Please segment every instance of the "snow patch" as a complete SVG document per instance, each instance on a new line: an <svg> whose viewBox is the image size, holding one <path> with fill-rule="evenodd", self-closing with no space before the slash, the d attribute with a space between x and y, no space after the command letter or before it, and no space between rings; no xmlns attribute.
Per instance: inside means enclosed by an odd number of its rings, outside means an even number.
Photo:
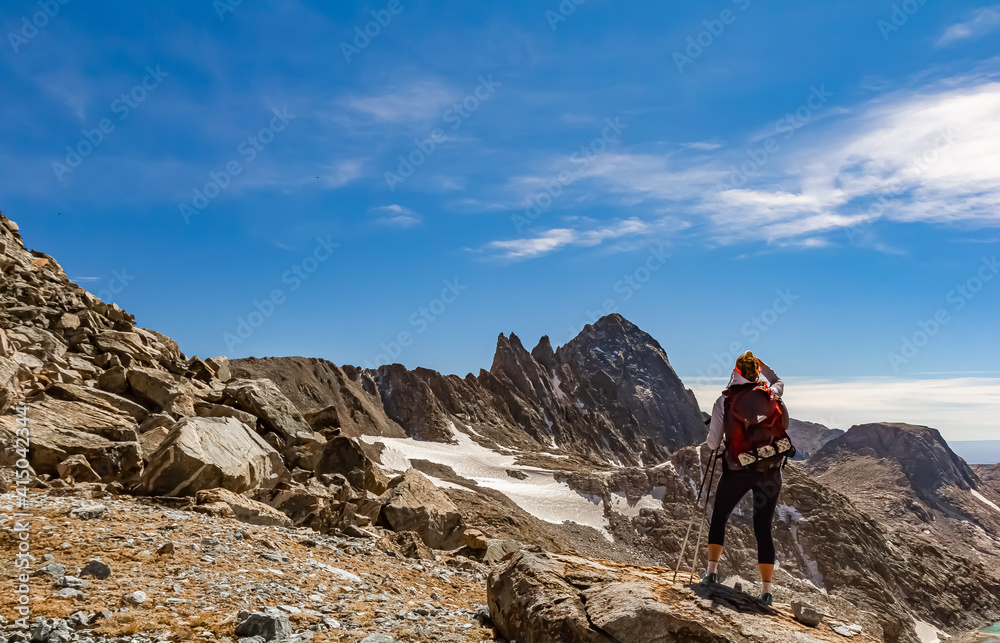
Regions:
<svg viewBox="0 0 1000 643"><path fill-rule="evenodd" d="M553 374L550 381L555 393L556 397L562 400L568 400L568 398L564 391L561 388L561 383L560 379L557 374Z"/></svg>
<svg viewBox="0 0 1000 643"><path fill-rule="evenodd" d="M617 492L611 495L611 509L630 518L639 517L642 508L653 509L663 509L662 503L657 501L656 497L647 495L642 497L634 504L629 504L626 495L621 492ZM662 500L662 494L660 499Z"/></svg>
<svg viewBox="0 0 1000 643"><path fill-rule="evenodd" d="M922 643L941 643L941 633L931 624L927 622L915 619L915 627L918 637Z"/></svg>
<svg viewBox="0 0 1000 643"><path fill-rule="evenodd" d="M808 580L818 589L823 589L823 578L818 568L818 563L806 553L798 538L798 522L801 520L802 516L795 507L788 505L778 505L777 510L779 517L779 521L789 523L791 536L802 559L804 564L805 570L808 575Z"/></svg>
<svg viewBox="0 0 1000 643"><path fill-rule="evenodd" d="M972 495L977 499L985 504L989 506L996 511L1000 513L1000 507L988 499L983 496L975 490L971 490Z"/></svg>
<svg viewBox="0 0 1000 643"><path fill-rule="evenodd" d="M424 474L434 485L440 488L464 490L469 491L468 487L467 487L441 479L430 475Z"/></svg>
<svg viewBox="0 0 1000 643"><path fill-rule="evenodd" d="M455 443L447 443L420 441L409 438L390 438L379 436L360 436L368 444L382 443L385 447L381 457L385 467L400 474L410 468L412 459L422 459L451 467L459 476L474 481L481 486L499 491L507 496L522 509L539 519L550 523L561 524L568 521L597 529L608 541L613 541L607 527L603 509L599 497L596 503L554 479L551 471L515 464L516 456L502 453L481 446L464 433L455 431ZM526 480L517 480L507 475L507 470L516 470L527 474Z"/></svg>

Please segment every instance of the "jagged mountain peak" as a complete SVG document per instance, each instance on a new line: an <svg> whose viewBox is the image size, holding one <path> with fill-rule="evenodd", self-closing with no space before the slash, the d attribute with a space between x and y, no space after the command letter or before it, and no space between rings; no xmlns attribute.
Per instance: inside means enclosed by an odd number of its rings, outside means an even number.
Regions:
<svg viewBox="0 0 1000 643"><path fill-rule="evenodd" d="M538 343L531 352L532 357L541 364L550 372L554 370L555 366L555 353L548 335L544 335L540 339Z"/></svg>

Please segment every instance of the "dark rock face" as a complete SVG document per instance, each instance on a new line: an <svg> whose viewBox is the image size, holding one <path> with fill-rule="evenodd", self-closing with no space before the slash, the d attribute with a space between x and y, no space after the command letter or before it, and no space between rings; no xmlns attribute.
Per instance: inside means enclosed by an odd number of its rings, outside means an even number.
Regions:
<svg viewBox="0 0 1000 643"><path fill-rule="evenodd" d="M875 423L854 426L843 435L829 442L811 458L809 465L816 473L824 473L838 462L855 455L866 456L897 463L909 482L910 486L923 501L932 506L941 507L941 501L937 493L942 487L954 487L966 491L978 488L980 483L972 469L954 453L937 430L929 427L895 423Z"/></svg>
<svg viewBox="0 0 1000 643"><path fill-rule="evenodd" d="M1000 464L994 464L992 465L971 465L972 470L982 482L986 486L993 489L996 493L1000 493Z"/></svg>
<svg viewBox="0 0 1000 643"><path fill-rule="evenodd" d="M844 435L845 431L838 429L832 429L817 423L797 420L792 417L789 421L788 434L797 450L794 460L799 461L808 459L818 452L824 445L840 436Z"/></svg>
<svg viewBox="0 0 1000 643"><path fill-rule="evenodd" d="M858 541L860 554L835 562L841 571L832 570L846 586L864 591L877 601L876 588L871 586L876 575L884 579L884 592L906 597L905 604L923 617L945 627L975 628L982 620L1000 618L1000 549L1000 512L989 504L1000 504L1000 496L981 481L971 467L952 452L937 430L928 427L882 423L856 426L824 447L804 465L810 476L804 478L813 489L801 494L799 502L839 496L840 513L862 515L870 527L852 526L844 519L834 528L825 528L823 523L812 523L808 533L801 526L798 533L813 542L808 547L818 561L825 557L834 562L837 555L829 549ZM876 538L864 537L864 532L881 534ZM857 568L852 561L864 561Z"/></svg>
<svg viewBox="0 0 1000 643"><path fill-rule="evenodd" d="M705 429L694 395L683 387L658 342L619 315L610 315L589 326L576 338L554 352L547 336L529 353L516 335L499 337L492 369L462 378L420 368L410 371L399 365L383 366L374 371L347 367L341 369L324 361L299 358L278 358L267 360L235 360L232 366L235 377L271 376L274 371L299 372L302 377L273 379L290 399L307 401L315 429L324 430L318 423L350 425L349 434L395 435L400 426L406 435L425 440L452 441L454 425L467 425L490 444L535 450L558 449L602 463L638 464L663 462L674 449L703 440ZM321 386L334 387L325 393Z"/></svg>
<svg viewBox="0 0 1000 643"><path fill-rule="evenodd" d="M371 374L352 367L339 367L325 360L313 358L286 357L282 358L252 358L233 360L228 366L233 377L251 379L263 377L272 380L302 413L313 429L324 434L342 433L350 438L365 435L378 435L390 437L406 437L404 430L388 417L376 392L376 386Z"/></svg>

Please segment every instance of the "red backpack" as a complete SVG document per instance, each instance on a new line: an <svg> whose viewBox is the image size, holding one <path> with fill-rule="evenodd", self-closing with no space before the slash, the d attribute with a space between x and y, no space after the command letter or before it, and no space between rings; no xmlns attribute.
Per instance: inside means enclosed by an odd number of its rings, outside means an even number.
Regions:
<svg viewBox="0 0 1000 643"><path fill-rule="evenodd" d="M781 398L773 393L765 382L732 387L725 392L725 425L726 449L731 461L739 462L742 466L760 470L765 470L781 465L785 458L792 458L795 454L795 449L787 434L789 419L787 409Z"/></svg>

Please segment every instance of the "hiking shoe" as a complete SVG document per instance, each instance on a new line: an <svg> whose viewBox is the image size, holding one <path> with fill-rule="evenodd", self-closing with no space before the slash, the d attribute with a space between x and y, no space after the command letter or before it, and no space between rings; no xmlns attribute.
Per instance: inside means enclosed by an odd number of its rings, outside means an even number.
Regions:
<svg viewBox="0 0 1000 643"><path fill-rule="evenodd" d="M718 584L718 577L716 573L706 573L702 577L699 584L703 586L710 586Z"/></svg>
<svg viewBox="0 0 1000 643"><path fill-rule="evenodd" d="M765 605L770 606L773 604L773 597L771 593L763 593L759 598Z"/></svg>

